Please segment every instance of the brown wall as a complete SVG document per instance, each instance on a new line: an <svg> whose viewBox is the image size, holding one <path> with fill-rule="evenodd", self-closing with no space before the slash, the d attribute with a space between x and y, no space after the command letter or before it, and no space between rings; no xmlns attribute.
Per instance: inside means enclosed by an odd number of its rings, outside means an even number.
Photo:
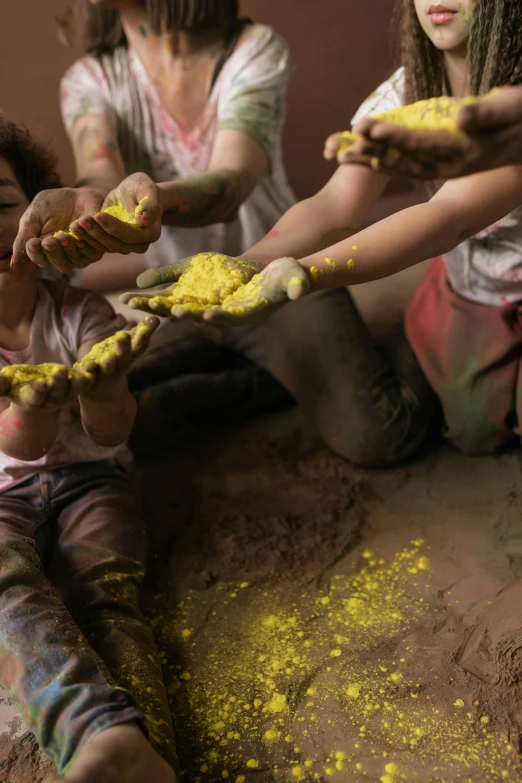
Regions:
<svg viewBox="0 0 522 783"><path fill-rule="evenodd" d="M285 137L285 155L291 181L300 196L311 194L324 183L333 169L333 164L326 164L321 157L323 141L329 133L346 127L358 105L390 71L392 64L388 34L391 0L243 0L243 12L255 19L273 25L289 42L297 68L289 97L288 122ZM62 172L69 182L74 174L68 142L62 128L58 105L58 82L61 74L76 56L75 52L63 48L56 38L54 19L67 5L67 0L0 0L2 11L0 22L0 106L7 117L25 124L59 153Z"/></svg>

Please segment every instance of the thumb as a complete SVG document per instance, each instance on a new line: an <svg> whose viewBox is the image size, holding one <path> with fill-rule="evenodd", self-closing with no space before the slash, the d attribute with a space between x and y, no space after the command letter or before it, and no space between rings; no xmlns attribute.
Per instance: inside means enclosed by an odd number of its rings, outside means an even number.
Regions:
<svg viewBox="0 0 522 783"><path fill-rule="evenodd" d="M187 267L181 262L175 262L175 263L149 269L139 275L136 282L138 287L142 289L156 287L154 286L176 282Z"/></svg>
<svg viewBox="0 0 522 783"><path fill-rule="evenodd" d="M282 278L282 286L291 301L299 299L309 292L311 285L309 274L298 262L293 259L283 259L284 263Z"/></svg>
<svg viewBox="0 0 522 783"><path fill-rule="evenodd" d="M13 254L11 262L11 268L16 269L29 260L26 251L26 247L27 243L30 239L39 237L42 227L41 220L35 216L30 209L21 217L19 225L18 233L13 244Z"/></svg>

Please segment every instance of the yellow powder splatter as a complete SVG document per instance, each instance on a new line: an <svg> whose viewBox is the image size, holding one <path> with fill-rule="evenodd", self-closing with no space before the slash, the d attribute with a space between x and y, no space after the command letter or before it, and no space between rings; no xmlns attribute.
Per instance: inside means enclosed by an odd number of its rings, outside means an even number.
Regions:
<svg viewBox="0 0 522 783"><path fill-rule="evenodd" d="M454 701L454 706L458 708L462 708L465 706L465 702L461 699L459 698Z"/></svg>
<svg viewBox="0 0 522 783"><path fill-rule="evenodd" d="M285 695L277 693L275 693L273 697L267 706L267 711L274 713L280 713L287 709L287 700Z"/></svg>
<svg viewBox="0 0 522 783"><path fill-rule="evenodd" d="M325 257L325 262L330 269L335 270L337 265L336 265L335 261L331 258L327 257L326 259Z"/></svg>
<svg viewBox="0 0 522 783"><path fill-rule="evenodd" d="M312 266L309 271L310 277L311 277L313 281L317 281L321 274L320 270L316 267Z"/></svg>
<svg viewBox="0 0 522 783"><path fill-rule="evenodd" d="M230 645L230 636L210 627L208 637L182 639L183 628L200 627L192 606L200 605L204 617L210 605L220 618L232 617L227 585L208 599L195 592L179 609L172 627L163 616L153 623L159 639L172 639L191 668L202 662L202 674L175 693L173 706L179 737L198 738L194 766L207 765L204 783L214 783L224 770L256 769L266 763L277 780L284 762L287 775L304 780L321 779L308 768L320 764L325 776L341 779L363 769L360 758L382 758L384 783L413 780L419 768L436 783L449 779L465 783L471 780L520 781L517 752L486 724L439 708L424 689L431 687L409 674L411 637L416 627L434 611L425 597L430 562L415 575L410 572L423 556L420 538L387 561L369 547L355 563L353 573L333 576L328 592L329 604L322 604L320 596L313 596L299 608L282 609L281 596L253 588L248 592L250 611L235 629L235 644ZM350 651L333 683L328 668L317 669L317 660L327 661L338 636ZM332 747L324 753L324 738L335 713L335 724L347 739L348 753ZM370 665L368 653L396 646L399 639L405 640L395 658L383 651L383 658ZM245 760L245 748L263 747L263 761ZM301 736L307 738L306 761L296 756ZM295 737L296 726L301 726L302 735Z"/></svg>
<svg viewBox="0 0 522 783"><path fill-rule="evenodd" d="M342 650L339 649L335 649L330 652L330 656L335 658L341 656L342 654Z"/></svg>
<svg viewBox="0 0 522 783"><path fill-rule="evenodd" d="M352 269L355 267L355 263L352 257L347 262L347 267L348 269Z"/></svg>
<svg viewBox="0 0 522 783"><path fill-rule="evenodd" d="M247 761L246 766L249 768L253 769L258 768L259 764L259 762L258 761L254 759L251 759Z"/></svg>
<svg viewBox="0 0 522 783"><path fill-rule="evenodd" d="M180 675L180 679L187 681L191 680L191 676L190 673L186 672L185 672Z"/></svg>

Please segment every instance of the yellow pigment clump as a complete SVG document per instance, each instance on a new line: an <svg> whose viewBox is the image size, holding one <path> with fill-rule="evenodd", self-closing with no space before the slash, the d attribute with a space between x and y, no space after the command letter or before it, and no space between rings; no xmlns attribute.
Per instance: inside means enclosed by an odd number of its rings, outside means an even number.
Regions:
<svg viewBox="0 0 522 783"><path fill-rule="evenodd" d="M124 331L119 331L110 337L96 344L84 358L75 363L74 367L81 370L92 364L99 364L105 360L117 356L116 349L117 341L123 336L127 335L128 333ZM147 328L141 324L143 330Z"/></svg>
<svg viewBox="0 0 522 783"><path fill-rule="evenodd" d="M11 365L3 368L0 372L1 375L9 379L11 383L11 392L19 391L22 387L33 381L37 381L48 385L52 380L56 373L64 369L64 365L52 363L45 363L37 365ZM68 373L69 380L72 380L77 375L69 370Z"/></svg>
<svg viewBox="0 0 522 783"><path fill-rule="evenodd" d="M454 135L464 135L457 125L456 119L462 108L475 104L489 97L497 91L496 89L483 96L468 96L462 99L444 96L425 100L372 115L371 119L402 126L413 130L426 131L433 131L444 130ZM356 143L361 137L350 131L345 131L340 134L342 141L339 147L339 151L351 151Z"/></svg>
<svg viewBox="0 0 522 783"><path fill-rule="evenodd" d="M233 313L243 309L248 302L248 307L264 304L267 300L261 296L260 275L251 276L256 267L238 258L230 258L225 255L214 253L201 253L192 258L187 269L180 277L179 281L168 293L150 298L149 303L151 309L171 309L178 306L192 312L200 312L210 309L223 309Z"/></svg>

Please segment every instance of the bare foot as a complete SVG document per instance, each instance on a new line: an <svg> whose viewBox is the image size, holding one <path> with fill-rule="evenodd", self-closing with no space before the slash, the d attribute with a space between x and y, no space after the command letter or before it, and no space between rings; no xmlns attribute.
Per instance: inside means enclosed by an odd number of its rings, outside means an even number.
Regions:
<svg viewBox="0 0 522 783"><path fill-rule="evenodd" d="M47 779L46 783L60 783L64 780L70 783L152 783L176 783L176 777L173 770L154 750L137 726L130 724L124 724L100 732L80 750L72 770L63 778L54 777Z"/></svg>

